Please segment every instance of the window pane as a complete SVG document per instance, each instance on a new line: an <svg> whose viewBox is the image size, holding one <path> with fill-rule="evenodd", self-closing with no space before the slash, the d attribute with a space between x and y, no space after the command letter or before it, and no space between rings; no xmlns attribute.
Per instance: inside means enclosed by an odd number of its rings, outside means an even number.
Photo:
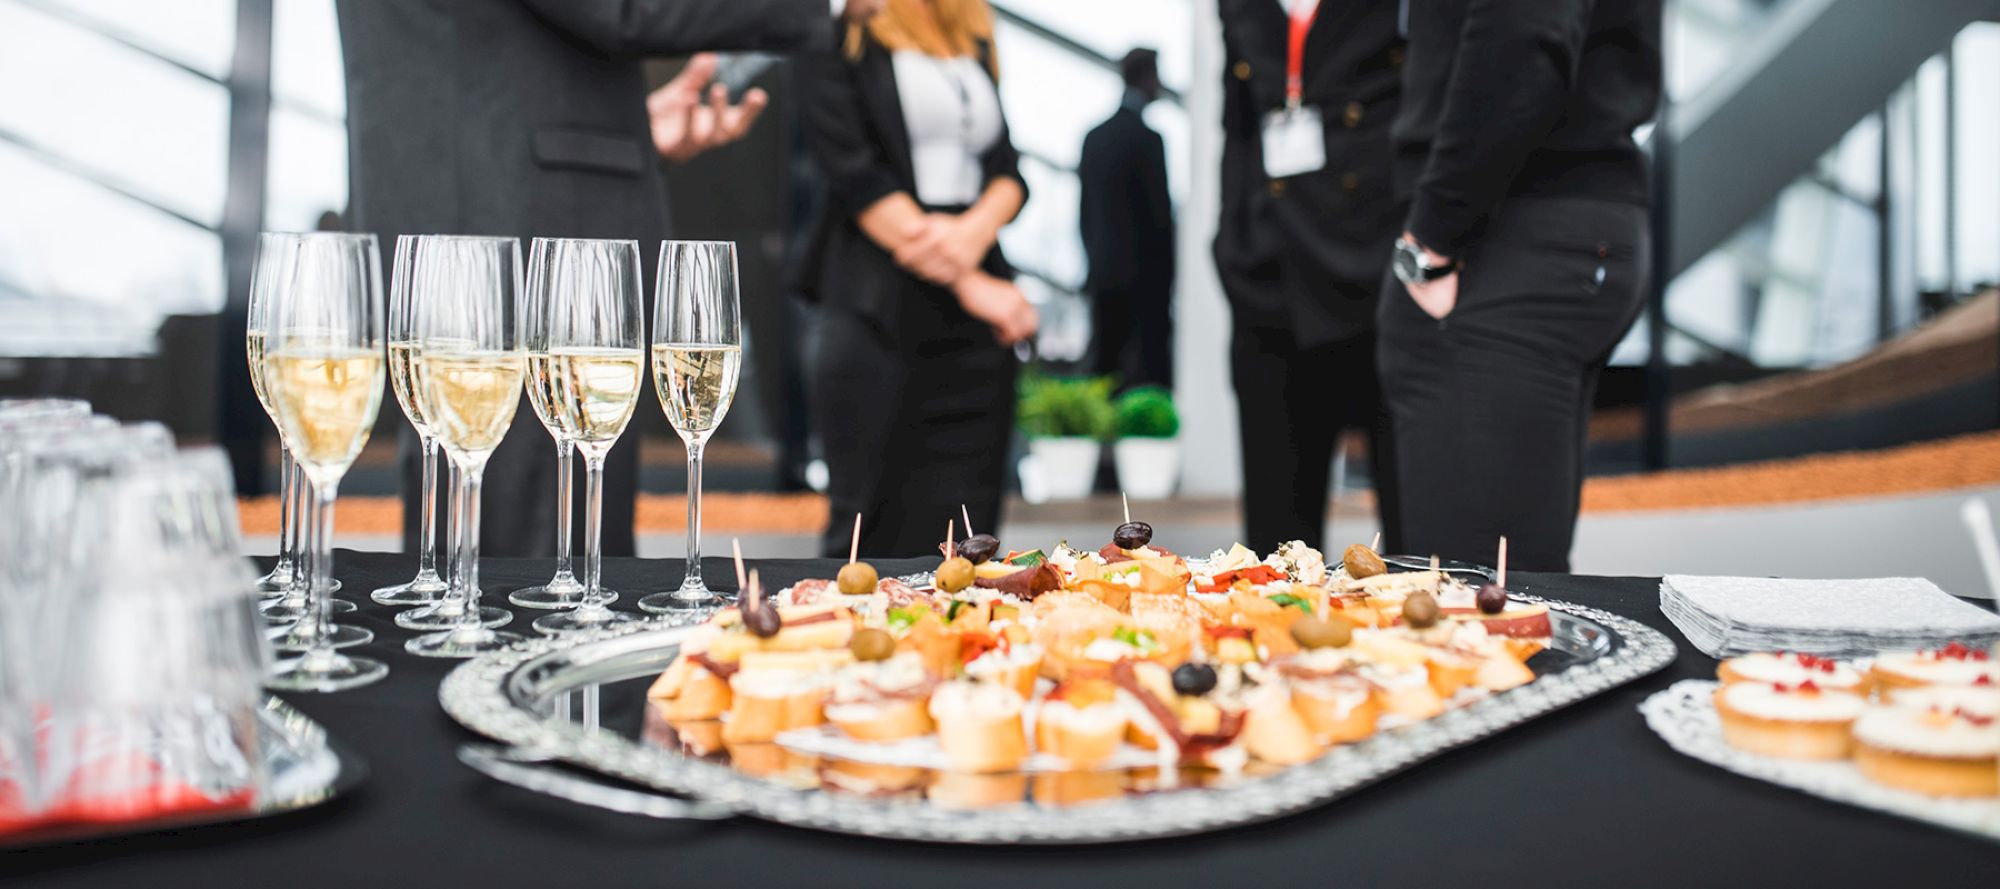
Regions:
<svg viewBox="0 0 2000 889"><path fill-rule="evenodd" d="M996 5L1088 47L1102 55L1116 60L1135 47L1149 47L1158 51L1162 82L1179 91L1187 88L1190 74L1191 6L1182 0L997 0Z"/></svg>
<svg viewBox="0 0 2000 889"><path fill-rule="evenodd" d="M1124 90L1117 74L1070 53L1030 33L1001 22L995 34L1001 70L1001 97L1008 111L1014 142L1019 148L1065 167L1075 167L1083 135L1115 110Z"/></svg>
<svg viewBox="0 0 2000 889"><path fill-rule="evenodd" d="M1002 230L1001 242L1010 262L1022 270L1034 272L1072 290L1081 288L1085 269L1078 223L1079 184L1075 174L1030 159L1023 162L1022 170L1031 194L1030 200L1013 223Z"/></svg>
<svg viewBox="0 0 2000 889"><path fill-rule="evenodd" d="M224 200L227 147L228 98L225 88L51 16L12 4L0 4L0 83L14 84L0 100L0 129L20 134L34 145L83 165L112 182L211 226L219 221Z"/></svg>
<svg viewBox="0 0 2000 889"><path fill-rule="evenodd" d="M333 119L344 118L344 75L336 20L332 0L284 0L274 5L272 71L274 97L279 101Z"/></svg>
<svg viewBox="0 0 2000 889"><path fill-rule="evenodd" d="M88 20L90 27L145 47L219 79L227 75L232 61L235 36L235 2L228 0L42 0L52 5L64 7L79 17ZM298 0L282 0L277 5L281 8Z"/></svg>
<svg viewBox="0 0 2000 889"><path fill-rule="evenodd" d="M24 152L0 142L0 194L7 195L6 212L0 214L0 355L140 354L150 352L161 315L218 312L224 299L220 242L214 234L74 176L49 168Z"/></svg>
<svg viewBox="0 0 2000 889"><path fill-rule="evenodd" d="M337 123L279 106L274 108L270 120L265 229L298 232L314 229L321 214L328 211L345 213L347 200L347 150L345 128Z"/></svg>

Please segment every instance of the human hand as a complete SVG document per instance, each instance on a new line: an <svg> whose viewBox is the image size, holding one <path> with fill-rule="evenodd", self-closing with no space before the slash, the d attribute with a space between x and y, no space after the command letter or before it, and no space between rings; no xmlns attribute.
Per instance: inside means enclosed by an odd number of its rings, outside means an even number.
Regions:
<svg viewBox="0 0 2000 889"><path fill-rule="evenodd" d="M648 96L647 103L654 145L660 155L678 162L690 159L710 149L731 143L745 135L768 104L770 98L761 88L753 88L744 94L740 103L731 106L725 85L712 83L719 59L712 52L694 55L678 75ZM709 101L703 102L704 87Z"/></svg>
<svg viewBox="0 0 2000 889"><path fill-rule="evenodd" d="M1430 281L1404 284L1406 291L1421 310L1433 318L1442 320L1455 309L1458 293L1459 274L1455 270L1452 274ZM1451 260L1433 251L1422 247L1427 264L1435 267L1448 264ZM1413 244L1418 243L1410 232L1404 232L1403 238Z"/></svg>
<svg viewBox="0 0 2000 889"><path fill-rule="evenodd" d="M1039 326L1039 313L1015 283L979 272L973 272L962 277L953 289L963 308L972 316L986 323L992 328L996 341L1003 346L1010 346L1034 336Z"/></svg>
<svg viewBox="0 0 2000 889"><path fill-rule="evenodd" d="M978 268L997 236L997 232L963 215L933 213L926 215L920 224L913 224L909 231L910 236L894 255L898 264L922 278L942 286L951 286L967 273Z"/></svg>
<svg viewBox="0 0 2000 889"><path fill-rule="evenodd" d="M850 24L857 24L865 22L881 11L885 4L885 0L846 0L841 17L846 22Z"/></svg>

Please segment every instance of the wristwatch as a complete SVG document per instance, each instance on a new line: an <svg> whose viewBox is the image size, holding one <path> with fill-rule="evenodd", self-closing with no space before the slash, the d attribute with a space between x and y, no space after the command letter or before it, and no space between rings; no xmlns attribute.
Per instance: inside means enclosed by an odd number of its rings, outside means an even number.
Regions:
<svg viewBox="0 0 2000 889"><path fill-rule="evenodd" d="M1392 266L1397 278L1407 285L1426 283L1454 274L1459 270L1459 263L1455 260L1438 263L1433 261L1422 247L1409 239L1400 237L1396 240Z"/></svg>

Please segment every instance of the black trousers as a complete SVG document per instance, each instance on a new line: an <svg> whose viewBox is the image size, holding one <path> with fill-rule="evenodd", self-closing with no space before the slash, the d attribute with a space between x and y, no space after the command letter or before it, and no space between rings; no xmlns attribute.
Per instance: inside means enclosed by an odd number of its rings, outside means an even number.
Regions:
<svg viewBox="0 0 2000 889"><path fill-rule="evenodd" d="M1161 286L1137 286L1099 289L1093 295L1093 329L1096 342L1095 370L1098 374L1118 377L1122 387L1149 384L1171 388L1173 384L1171 285Z"/></svg>
<svg viewBox="0 0 2000 889"><path fill-rule="evenodd" d="M1372 331L1324 345L1301 349L1288 329L1238 322L1231 340L1231 367L1239 411L1246 534L1244 544L1263 554L1290 540L1300 540L1323 550L1331 462L1341 433L1352 428L1369 431L1371 471L1381 509L1393 509L1394 453L1377 389L1375 336ZM1385 513L1384 528L1393 527Z"/></svg>
<svg viewBox="0 0 2000 889"><path fill-rule="evenodd" d="M1576 522L1590 409L1603 362L1636 317L1646 291L1651 247L1645 207L1576 198L1510 198L1464 258L1456 308L1441 321L1422 312L1395 278L1388 278L1378 311L1382 388L1395 425L1402 544L1413 552L1492 564L1499 536L1509 537L1510 565L1526 570L1567 571Z"/></svg>
<svg viewBox="0 0 2000 889"><path fill-rule="evenodd" d="M950 292L909 279L902 290L893 330L832 306L822 310L809 381L813 416L829 471L829 518L820 549L826 557L846 557L855 513L863 514L859 550L862 557L912 557L936 553L950 520L962 526L961 503L981 533L997 533L1015 405L1018 363L1012 351L998 346L989 327L966 314Z"/></svg>

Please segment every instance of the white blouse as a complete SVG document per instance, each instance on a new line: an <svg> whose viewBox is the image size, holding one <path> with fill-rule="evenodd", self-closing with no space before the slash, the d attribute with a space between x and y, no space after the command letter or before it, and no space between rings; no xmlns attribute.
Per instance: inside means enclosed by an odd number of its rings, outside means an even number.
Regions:
<svg viewBox="0 0 2000 889"><path fill-rule="evenodd" d="M979 157L1002 136L1002 114L994 83L975 57L940 58L912 50L901 50L891 56L906 130L910 139L917 200L928 206L969 205L978 199L985 184Z"/></svg>

